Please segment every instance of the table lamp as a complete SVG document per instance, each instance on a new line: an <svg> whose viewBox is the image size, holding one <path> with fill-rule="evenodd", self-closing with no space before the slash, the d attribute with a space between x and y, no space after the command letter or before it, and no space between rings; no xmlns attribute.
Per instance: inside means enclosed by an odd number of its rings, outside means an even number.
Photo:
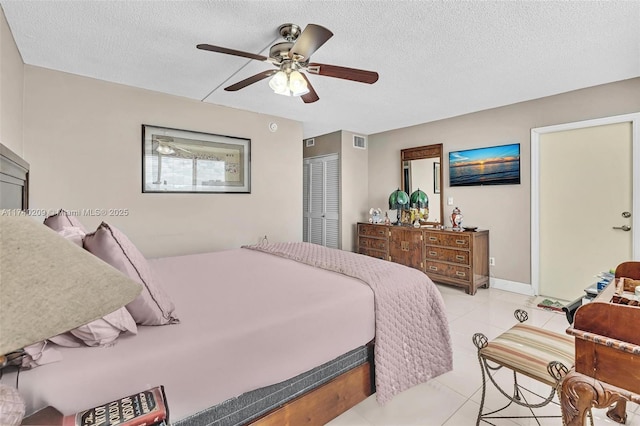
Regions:
<svg viewBox="0 0 640 426"><path fill-rule="evenodd" d="M429 203L428 197L426 193L418 188L417 190L411 193L410 198L410 204L412 208L416 209L416 220L418 220L418 226L420 221L426 221L428 217L429 211L428 209ZM413 224L416 226L416 223Z"/></svg>
<svg viewBox="0 0 640 426"><path fill-rule="evenodd" d="M25 347L65 332L115 311L131 301L141 292L141 286L81 247L65 239L46 226L26 216L3 216L4 211L0 210L0 368L10 360L13 365L21 365L20 351ZM18 403L12 400L10 406L0 399L0 424L20 424L21 416L15 414ZM0 384L0 393L17 392L8 386Z"/></svg>
<svg viewBox="0 0 640 426"><path fill-rule="evenodd" d="M407 193L403 191L398 188L398 189L391 193L389 200L389 209L397 210L397 220L396 224L399 225L401 224L401 210L409 208L409 197Z"/></svg>
<svg viewBox="0 0 640 426"><path fill-rule="evenodd" d="M413 192L410 196L410 203L411 207L415 207L420 209L424 208L428 208L429 201L426 193L418 188L417 190Z"/></svg>

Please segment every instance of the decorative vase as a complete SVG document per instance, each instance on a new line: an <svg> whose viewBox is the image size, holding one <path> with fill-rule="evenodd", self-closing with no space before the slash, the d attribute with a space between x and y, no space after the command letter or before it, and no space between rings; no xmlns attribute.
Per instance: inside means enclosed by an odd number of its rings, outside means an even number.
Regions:
<svg viewBox="0 0 640 426"><path fill-rule="evenodd" d="M461 213L460 209L457 207L455 207L450 218L453 230L461 230L462 228L463 215Z"/></svg>

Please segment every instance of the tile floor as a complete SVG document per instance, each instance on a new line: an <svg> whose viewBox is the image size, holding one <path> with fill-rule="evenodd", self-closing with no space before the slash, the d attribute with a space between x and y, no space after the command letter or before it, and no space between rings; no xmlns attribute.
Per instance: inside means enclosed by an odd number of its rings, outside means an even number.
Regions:
<svg viewBox="0 0 640 426"><path fill-rule="evenodd" d="M530 315L527 323L563 333L568 325L564 314L546 310L535 307L535 297L494 289L479 289L475 296L470 296L459 289L447 286L438 285L446 304L453 346L454 370L402 393L384 406L378 406L373 395L329 423L330 426L403 426L407 425L424 426L468 426L475 425L481 396L481 373L472 339L473 333L482 332L491 340L516 323L513 313L517 308L525 308ZM489 384L485 407L496 409L504 405L506 400L493 386ZM640 426L640 406L629 402L627 409L628 416L627 425ZM537 425L534 419L491 420L495 425ZM593 410L594 425L618 425L605 416L605 410ZM540 394L549 393L549 388L529 379L526 386ZM512 376L503 368L496 373L496 381L507 384L512 383ZM560 415L560 407L551 404L537 411L544 415ZM513 406L507 410L511 416L525 416L529 414L525 408ZM540 419L541 425L562 425L561 418Z"/></svg>

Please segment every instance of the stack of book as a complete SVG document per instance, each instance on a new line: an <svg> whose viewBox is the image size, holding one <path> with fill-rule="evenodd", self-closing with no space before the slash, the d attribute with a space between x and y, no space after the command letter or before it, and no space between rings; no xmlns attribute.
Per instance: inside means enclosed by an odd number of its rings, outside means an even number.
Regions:
<svg viewBox="0 0 640 426"><path fill-rule="evenodd" d="M74 426L169 426L169 410L163 386L158 386L120 399L69 415L63 415L52 407L48 407L24 419L22 425Z"/></svg>

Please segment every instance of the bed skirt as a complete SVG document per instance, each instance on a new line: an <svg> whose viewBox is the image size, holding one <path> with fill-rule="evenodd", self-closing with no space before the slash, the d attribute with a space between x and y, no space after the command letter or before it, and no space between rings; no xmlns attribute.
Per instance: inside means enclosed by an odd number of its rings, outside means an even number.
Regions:
<svg viewBox="0 0 640 426"><path fill-rule="evenodd" d="M329 362L297 376L284 382L251 391L195 414L172 423L175 426L237 426L246 424L258 418L292 400L322 385L346 372L367 362L373 360L373 345L367 345L355 349Z"/></svg>

